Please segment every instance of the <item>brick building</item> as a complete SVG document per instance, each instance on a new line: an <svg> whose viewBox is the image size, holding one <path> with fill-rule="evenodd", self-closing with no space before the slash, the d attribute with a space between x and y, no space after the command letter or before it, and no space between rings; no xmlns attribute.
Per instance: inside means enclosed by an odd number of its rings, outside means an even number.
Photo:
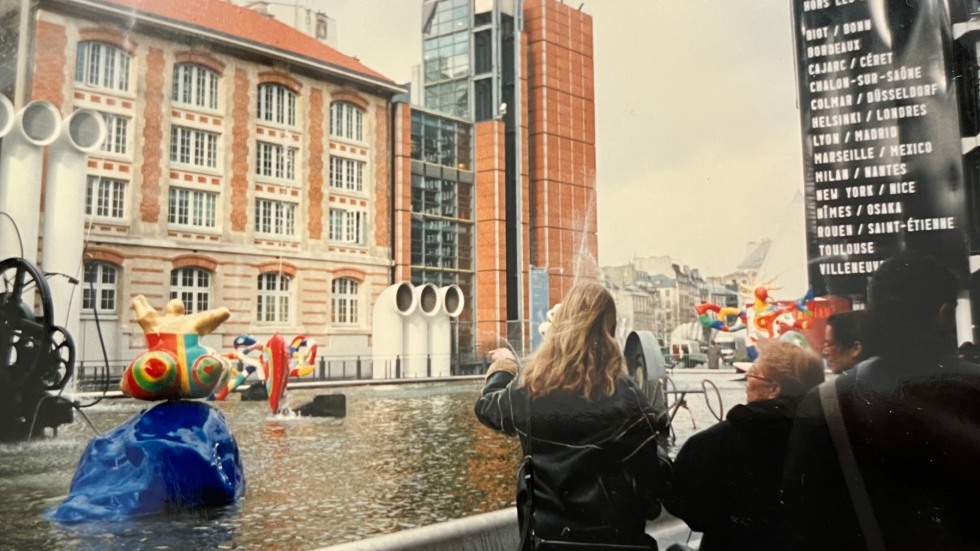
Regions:
<svg viewBox="0 0 980 551"><path fill-rule="evenodd" d="M104 147L89 159L82 329L75 339L81 360L101 358L92 312L97 309L111 359L125 359L144 346L142 333L132 319L129 301L140 293L159 309L172 297L182 297L189 312L227 305L233 315L205 344L228 349L234 337L245 332L262 339L278 332L287 337L302 333L317 339L323 354L367 354L371 345L371 304L391 280L391 97L403 90L384 76L311 37L253 11L218 0L41 0L35 9L33 68L27 86L29 98L51 101L65 115L80 107L101 111L109 131Z"/></svg>
<svg viewBox="0 0 980 551"><path fill-rule="evenodd" d="M529 349L531 334L552 304L559 302L578 277L598 279L596 224L594 82L591 16L555 0L424 0L422 22L423 63L417 108L403 103L396 108L395 134L410 139L395 159L395 278L459 284L474 307L472 315L477 350L496 348L504 338L518 349ZM440 215L418 197L430 197L438 188L453 206L452 215ZM472 156L440 154L472 139ZM441 246L445 254L429 255L427 251ZM472 121L472 132L459 131ZM416 123L427 129L415 133ZM430 129L439 127L452 128L445 132ZM471 321L465 313L461 323Z"/></svg>

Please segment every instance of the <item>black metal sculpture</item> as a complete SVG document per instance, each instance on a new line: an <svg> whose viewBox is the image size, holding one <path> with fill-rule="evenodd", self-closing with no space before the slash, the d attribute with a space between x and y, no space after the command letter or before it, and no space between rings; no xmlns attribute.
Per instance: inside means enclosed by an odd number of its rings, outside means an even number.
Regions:
<svg viewBox="0 0 980 551"><path fill-rule="evenodd" d="M44 275L26 259L13 257L0 261L0 392L4 393L0 401L0 442L22 441L43 435L46 426L56 431L58 426L73 421L72 403L50 391L60 391L66 386L73 373L75 357L75 347L71 337L65 329L54 324L51 294Z"/></svg>

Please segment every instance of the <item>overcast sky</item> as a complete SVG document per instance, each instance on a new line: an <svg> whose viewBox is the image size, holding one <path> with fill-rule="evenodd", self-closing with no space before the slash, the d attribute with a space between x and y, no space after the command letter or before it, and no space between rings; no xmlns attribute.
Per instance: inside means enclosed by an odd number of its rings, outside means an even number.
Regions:
<svg viewBox="0 0 980 551"><path fill-rule="evenodd" d="M801 295L805 287L804 212L802 200L802 150L796 97L789 2L770 0L590 0L581 9L593 16L595 69L599 262L602 266L627 264L633 256L667 256L711 276L732 272L744 255L747 243L769 237L775 241L765 275L776 276L788 295ZM421 0L305 0L337 20L339 49L398 82L409 82L413 66L420 63ZM582 0L567 1L576 7Z"/></svg>

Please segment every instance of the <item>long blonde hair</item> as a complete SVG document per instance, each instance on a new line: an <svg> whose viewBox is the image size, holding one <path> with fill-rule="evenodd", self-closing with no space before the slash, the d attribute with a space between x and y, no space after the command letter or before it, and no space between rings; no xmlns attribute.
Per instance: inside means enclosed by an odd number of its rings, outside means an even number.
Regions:
<svg viewBox="0 0 980 551"><path fill-rule="evenodd" d="M615 336L616 310L612 296L599 283L587 282L575 285L565 298L545 336L544 341L521 375L521 383L531 396L542 396L557 391L567 391L581 395L588 401L610 396L615 392L616 379L627 374L624 360Z"/></svg>

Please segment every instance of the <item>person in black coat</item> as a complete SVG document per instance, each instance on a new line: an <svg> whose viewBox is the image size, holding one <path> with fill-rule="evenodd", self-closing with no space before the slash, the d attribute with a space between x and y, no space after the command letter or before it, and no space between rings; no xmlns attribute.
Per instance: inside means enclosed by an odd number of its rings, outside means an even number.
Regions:
<svg viewBox="0 0 980 551"><path fill-rule="evenodd" d="M829 383L838 398L840 414L864 485L872 519L866 532L859 521L854 504L866 500L851 498L836 447L830 434L818 390L808 394L799 407L790 442L791 452L787 457L784 485L787 541L792 549L868 549L876 531L885 549L980 549L980 372L978 366L955 357L955 313L959 284L955 275L933 258L905 253L884 262L873 275L870 285L865 334L871 358Z"/></svg>
<svg viewBox="0 0 980 551"><path fill-rule="evenodd" d="M585 283L574 286L559 308L538 352L518 376L516 363L496 353L482 394L474 408L479 421L494 430L520 437L525 460L518 477L517 503L523 549L548 549L540 540L586 543L589 549L605 549L604 545L634 545L639 549L657 549L656 541L645 533L646 520L654 518L660 513L660 500L671 465L665 451L657 445L657 436L662 427L644 394L628 376L615 334L616 312L612 296L598 283Z"/></svg>
<svg viewBox="0 0 980 551"><path fill-rule="evenodd" d="M786 446L797 404L804 394L824 380L822 362L815 353L788 342L768 340L759 342L760 356L746 374L746 404L732 407L725 420L690 437L676 457L669 492L664 504L669 512L685 521L692 530L703 532L700 551L736 550L785 550L780 540L781 512L779 497Z"/></svg>

